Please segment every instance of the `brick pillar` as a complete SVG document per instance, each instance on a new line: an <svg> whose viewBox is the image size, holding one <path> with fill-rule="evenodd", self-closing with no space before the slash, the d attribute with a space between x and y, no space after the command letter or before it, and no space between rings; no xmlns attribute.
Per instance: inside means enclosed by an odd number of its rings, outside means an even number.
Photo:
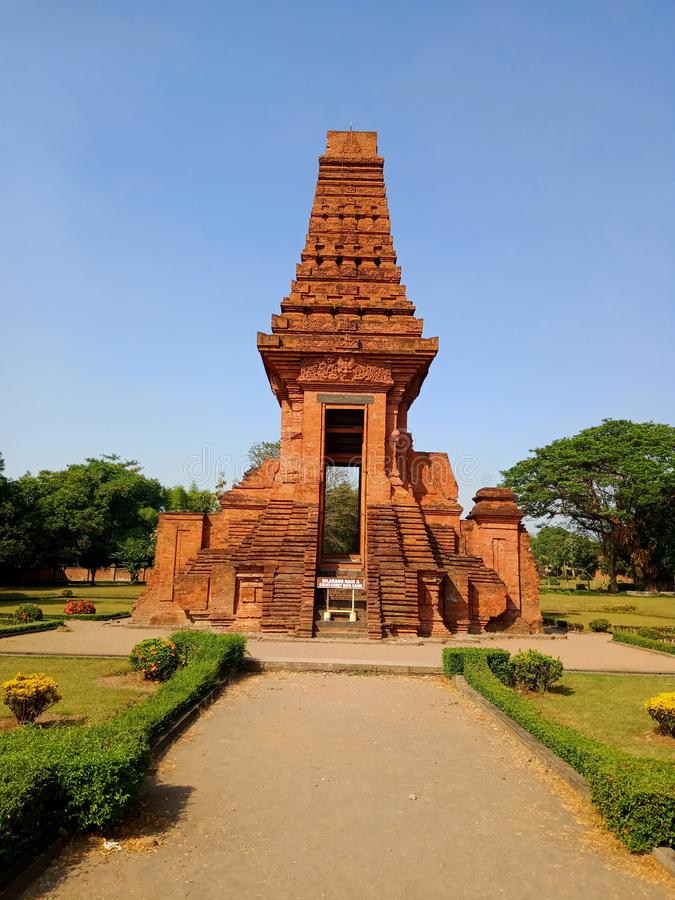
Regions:
<svg viewBox="0 0 675 900"><path fill-rule="evenodd" d="M523 514L517 505L512 491L507 488L489 488L481 488L474 498L475 504L468 517L472 527L466 529L467 551L481 558L486 566L494 570L506 585L509 610L511 615L520 619L519 625L531 630L540 630L541 620L539 609L538 580L531 554L527 533L522 523Z"/></svg>
<svg viewBox="0 0 675 900"><path fill-rule="evenodd" d="M141 593L133 609L133 618L135 622L144 624L180 624L188 621L185 612L176 601L174 580L187 563L197 555L203 544L206 515L199 513L163 513L159 516L155 562L146 587Z"/></svg>

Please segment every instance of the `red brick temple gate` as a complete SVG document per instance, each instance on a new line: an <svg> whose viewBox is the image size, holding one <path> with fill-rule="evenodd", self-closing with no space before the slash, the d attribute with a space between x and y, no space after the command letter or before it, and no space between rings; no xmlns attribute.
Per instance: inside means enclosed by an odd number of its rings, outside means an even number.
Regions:
<svg viewBox="0 0 675 900"><path fill-rule="evenodd" d="M508 488L479 489L470 516L462 521L456 483L447 454L415 451L406 418L438 350L438 338L422 338L422 324L404 290L392 240L383 171L374 132L328 132L307 237L290 293L272 319L272 334L258 333L258 347L272 388L281 408L281 453L251 471L221 499L221 510L215 514L161 513L155 567L134 609L134 622L157 624L180 624L201 621L225 628L309 637L333 627L338 616L341 631L378 638L405 635L437 636L460 631L505 630L533 631L541 628L537 576L521 514ZM359 509L353 544L340 554L324 540L326 481L337 466L350 474ZM339 589L326 599L326 583ZM340 587L354 591L354 604Z"/></svg>

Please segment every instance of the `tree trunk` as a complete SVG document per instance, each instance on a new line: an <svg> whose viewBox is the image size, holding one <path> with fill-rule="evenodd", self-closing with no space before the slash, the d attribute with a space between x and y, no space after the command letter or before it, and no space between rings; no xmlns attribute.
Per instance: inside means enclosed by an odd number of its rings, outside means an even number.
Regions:
<svg viewBox="0 0 675 900"><path fill-rule="evenodd" d="M90 568L91 579L91 583L93 587L95 584L95 580L97 568L93 568L91 569Z"/></svg>

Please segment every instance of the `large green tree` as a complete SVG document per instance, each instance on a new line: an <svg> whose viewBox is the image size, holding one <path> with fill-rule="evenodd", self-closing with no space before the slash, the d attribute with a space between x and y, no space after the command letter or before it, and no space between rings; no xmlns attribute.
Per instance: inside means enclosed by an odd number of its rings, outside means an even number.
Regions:
<svg viewBox="0 0 675 900"><path fill-rule="evenodd" d="M116 557L123 542L131 536L146 537L151 536L156 524L157 511L163 507L166 493L158 480L144 477L136 460L123 460L113 455L93 458L58 471L44 470L34 476L29 473L17 480L16 484L22 500L22 522L30 537L32 548L30 564L55 570L66 565L78 564L90 570L94 582L97 570L110 564Z"/></svg>
<svg viewBox="0 0 675 900"><path fill-rule="evenodd" d="M570 521L578 530L595 535L600 545L610 578L610 590L617 591L617 562L623 550L628 552L638 581L647 588L654 587L660 559L667 560L669 551L658 553L658 537L650 523L670 514L675 505L675 428L664 424L605 419L599 426L586 429L574 436L557 440L546 446L531 451L533 455L503 472L504 482L515 491L522 509L529 515L536 518L561 516ZM672 576L672 571L658 576Z"/></svg>
<svg viewBox="0 0 675 900"><path fill-rule="evenodd" d="M26 516L26 512L23 495L18 485L4 475L5 463L2 454L0 454L0 568L12 568L24 566L30 564L33 552L33 544Z"/></svg>
<svg viewBox="0 0 675 900"><path fill-rule="evenodd" d="M599 547L596 539L569 530L561 526L546 526L532 537L532 549L538 566L547 570L550 574L566 576L571 573L575 577L591 579L599 564Z"/></svg>

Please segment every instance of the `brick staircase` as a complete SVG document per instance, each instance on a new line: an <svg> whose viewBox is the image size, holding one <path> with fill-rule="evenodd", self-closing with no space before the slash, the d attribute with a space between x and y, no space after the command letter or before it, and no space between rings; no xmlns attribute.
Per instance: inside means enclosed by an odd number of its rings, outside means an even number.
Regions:
<svg viewBox="0 0 675 900"><path fill-rule="evenodd" d="M480 558L459 555L455 531L447 526L430 527L418 505L376 505L368 509L368 590L369 636L374 637L381 635L383 621L390 634L416 634L420 624L419 575L448 574L463 602L458 603L456 621L448 621L449 626L464 630L473 627L483 627L492 615L498 615L506 607L506 588L497 573L485 566Z"/></svg>
<svg viewBox="0 0 675 900"><path fill-rule="evenodd" d="M400 533L394 508L390 504L370 506L367 513L368 541L368 632L371 637L382 637L382 623L386 622L391 633L416 633L419 619L417 594L412 598L406 588L406 567L401 553Z"/></svg>
<svg viewBox="0 0 675 900"><path fill-rule="evenodd" d="M227 564L235 566L238 572L260 572L263 579L262 605L263 609L263 631L275 633L286 633L298 627L301 609L305 603L305 596L310 588L312 598L309 625L309 637L312 632L314 577L316 562L316 514L309 505L296 503L291 500L272 500L254 525L245 522L241 530L239 543L227 549L207 548L200 550L182 571L181 575L211 578L216 565ZM209 611L190 610L192 619L214 621ZM218 620L218 624L232 624L234 618Z"/></svg>

